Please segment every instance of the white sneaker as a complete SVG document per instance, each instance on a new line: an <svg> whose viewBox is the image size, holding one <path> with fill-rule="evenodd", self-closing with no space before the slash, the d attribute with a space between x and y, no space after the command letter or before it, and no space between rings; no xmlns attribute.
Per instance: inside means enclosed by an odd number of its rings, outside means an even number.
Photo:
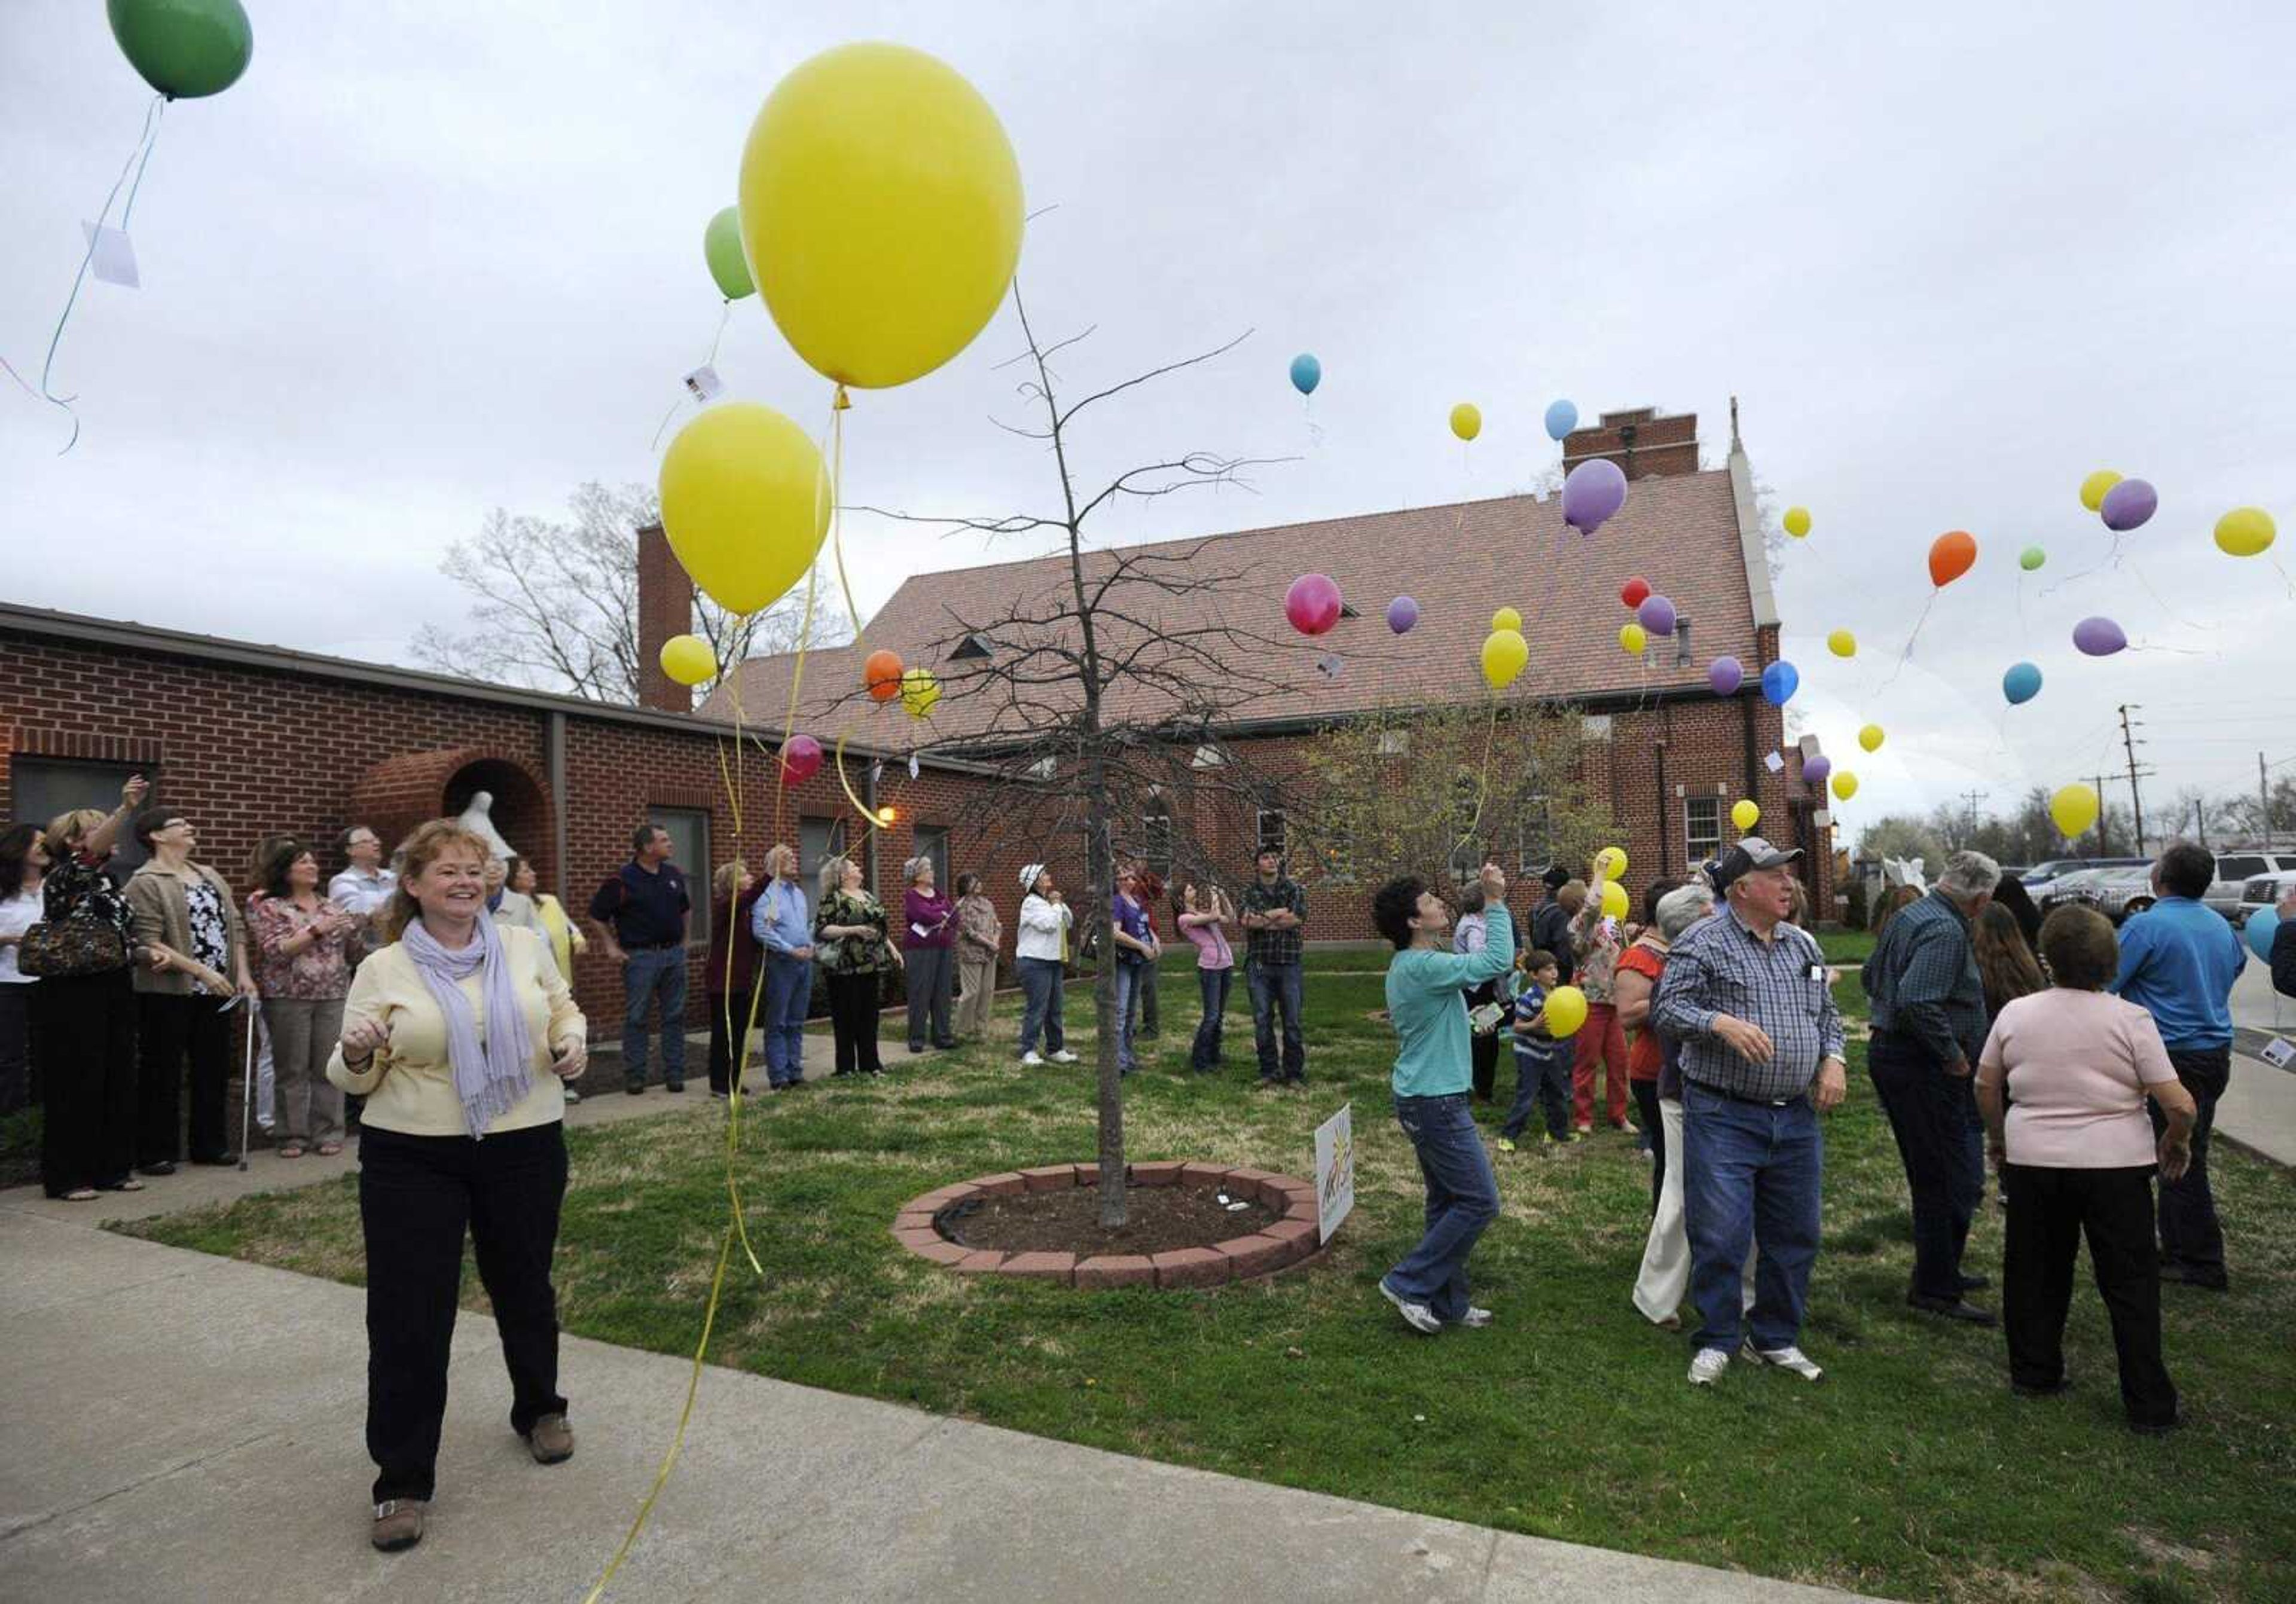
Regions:
<svg viewBox="0 0 2296 1604"><path fill-rule="evenodd" d="M1431 1335L1439 1332L1443 1323L1426 1304L1408 1300L1390 1288L1382 1278L1379 1284L1379 1290L1398 1310L1406 1322L1420 1332Z"/></svg>
<svg viewBox="0 0 2296 1604"><path fill-rule="evenodd" d="M1054 1052L1051 1056L1051 1061L1060 1064L1072 1064L1078 1061L1078 1055L1066 1050Z"/></svg>
<svg viewBox="0 0 2296 1604"><path fill-rule="evenodd" d="M1806 1381L1814 1383L1824 1379L1824 1371L1794 1345L1775 1350L1757 1350L1750 1340L1744 1348L1747 1355L1759 1363L1784 1370Z"/></svg>
<svg viewBox="0 0 2296 1604"><path fill-rule="evenodd" d="M1025 1067L1041 1067L1046 1060L1033 1050L1023 1054L1019 1061Z"/></svg>
<svg viewBox="0 0 2296 1604"><path fill-rule="evenodd" d="M582 1100L582 1096L578 1089L570 1084L562 1087L563 1101L570 1105L578 1105Z"/></svg>
<svg viewBox="0 0 2296 1604"><path fill-rule="evenodd" d="M1701 1348L1694 1356L1688 1372L1688 1381L1694 1386L1713 1386L1719 1379L1731 1363L1731 1355L1728 1351L1717 1348Z"/></svg>
<svg viewBox="0 0 2296 1604"><path fill-rule="evenodd" d="M1457 1322L1461 1326L1470 1329L1484 1329L1493 1324L1494 1317L1491 1311L1483 1307L1470 1305Z"/></svg>

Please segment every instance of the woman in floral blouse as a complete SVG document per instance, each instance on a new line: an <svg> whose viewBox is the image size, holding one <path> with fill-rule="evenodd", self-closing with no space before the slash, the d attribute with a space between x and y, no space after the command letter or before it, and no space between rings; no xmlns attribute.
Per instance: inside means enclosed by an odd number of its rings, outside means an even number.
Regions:
<svg viewBox="0 0 2296 1604"><path fill-rule="evenodd" d="M846 856L832 856L820 869L814 928L816 960L825 977L834 1036L836 1076L882 1074L878 1039L882 975L901 965L900 953L890 942L887 912L877 898L864 888L861 864Z"/></svg>
<svg viewBox="0 0 2296 1604"><path fill-rule="evenodd" d="M299 1158L315 1138L321 1156L340 1152L344 1135L342 1093L326 1080L326 1065L340 1035L349 977L346 944L357 921L319 892L321 873L314 853L300 842L286 837L271 845L259 869L263 889L250 900L249 911L264 1019L272 1041L275 1067L275 1124L280 1137L279 1157Z"/></svg>

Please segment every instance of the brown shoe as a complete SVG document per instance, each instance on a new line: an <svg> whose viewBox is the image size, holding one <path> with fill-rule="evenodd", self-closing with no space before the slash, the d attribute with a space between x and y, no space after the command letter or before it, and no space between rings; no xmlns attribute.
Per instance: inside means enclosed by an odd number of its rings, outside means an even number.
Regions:
<svg viewBox="0 0 2296 1604"><path fill-rule="evenodd" d="M376 1503L371 1540L374 1548L386 1552L403 1551L419 1543L423 1534L427 1501L413 1499L395 1499Z"/></svg>
<svg viewBox="0 0 2296 1604"><path fill-rule="evenodd" d="M547 1465L562 1462L570 1458L574 1452L574 1437L566 1417L563 1413L552 1413L538 1418L524 1435L532 1457L538 1463Z"/></svg>

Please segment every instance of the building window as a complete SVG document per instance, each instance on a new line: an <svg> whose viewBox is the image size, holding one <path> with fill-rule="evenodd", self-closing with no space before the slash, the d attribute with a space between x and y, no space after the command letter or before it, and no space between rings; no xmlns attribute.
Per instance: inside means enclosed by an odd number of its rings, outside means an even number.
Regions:
<svg viewBox="0 0 2296 1604"><path fill-rule="evenodd" d="M1377 743L1377 754L1382 757L1390 757L1406 754L1409 749L1408 732L1401 730L1391 730L1380 732Z"/></svg>
<svg viewBox="0 0 2296 1604"><path fill-rule="evenodd" d="M711 927L714 877L717 866L710 855L709 814L704 810L656 806L649 809L649 818L669 835L673 845L672 860L685 871L692 909L687 926L688 946L707 946Z"/></svg>
<svg viewBox="0 0 2296 1604"><path fill-rule="evenodd" d="M1173 872L1173 820L1168 806L1161 799L1152 799L1143 817L1143 841L1141 857L1145 865L1159 877L1168 880Z"/></svg>
<svg viewBox="0 0 2296 1604"><path fill-rule="evenodd" d="M832 857L844 854L848 840L847 819L841 814L834 817L804 817L800 819L799 846L800 879L805 892L809 915L818 899L817 877L821 865Z"/></svg>
<svg viewBox="0 0 2296 1604"><path fill-rule="evenodd" d="M1257 844L1254 855L1273 851L1281 855L1287 849L1287 833L1285 814L1280 810L1260 809L1257 817Z"/></svg>
<svg viewBox="0 0 2296 1604"><path fill-rule="evenodd" d="M1581 737L1587 741L1607 741L1611 737L1612 721L1611 715L1584 715L1581 723Z"/></svg>
<svg viewBox="0 0 2296 1604"><path fill-rule="evenodd" d="M953 882L950 875L948 831L947 827L935 825L918 825L914 828L914 855L929 859L933 865L936 888L944 895L953 895Z"/></svg>
<svg viewBox="0 0 2296 1604"><path fill-rule="evenodd" d="M1218 746L1204 744L1197 747L1192 757L1192 767L1198 770L1206 770L1223 766L1226 760Z"/></svg>
<svg viewBox="0 0 2296 1604"><path fill-rule="evenodd" d="M48 821L68 811L88 807L108 814L120 806L122 784L139 773L155 781L145 806L164 806L155 771L147 766L127 764L15 757L10 763L15 818L45 826ZM130 828L119 830L111 869L122 875L143 863L146 855Z"/></svg>
<svg viewBox="0 0 2296 1604"><path fill-rule="evenodd" d="M1693 797L1685 800L1686 862L1693 867L1718 855L1721 847L1722 800L1713 797Z"/></svg>
<svg viewBox="0 0 2296 1604"><path fill-rule="evenodd" d="M992 646L984 636L976 632L965 635L951 653L951 661L987 659L992 656Z"/></svg>
<svg viewBox="0 0 2296 1604"><path fill-rule="evenodd" d="M1518 817L1518 858L1521 873L1527 876L1542 874L1552 865L1554 846L1551 805L1546 793L1535 793L1523 799Z"/></svg>

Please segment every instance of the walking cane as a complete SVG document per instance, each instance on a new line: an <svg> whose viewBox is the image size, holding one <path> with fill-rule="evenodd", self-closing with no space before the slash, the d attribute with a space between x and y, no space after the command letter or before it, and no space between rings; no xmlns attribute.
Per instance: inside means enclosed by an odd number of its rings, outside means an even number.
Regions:
<svg viewBox="0 0 2296 1604"><path fill-rule="evenodd" d="M242 995L234 998L234 1006L246 1002L246 1044L242 1100L242 1136L238 1167L242 1173L249 1170L248 1151L252 1114L252 1089L257 1048L254 1007Z"/></svg>

